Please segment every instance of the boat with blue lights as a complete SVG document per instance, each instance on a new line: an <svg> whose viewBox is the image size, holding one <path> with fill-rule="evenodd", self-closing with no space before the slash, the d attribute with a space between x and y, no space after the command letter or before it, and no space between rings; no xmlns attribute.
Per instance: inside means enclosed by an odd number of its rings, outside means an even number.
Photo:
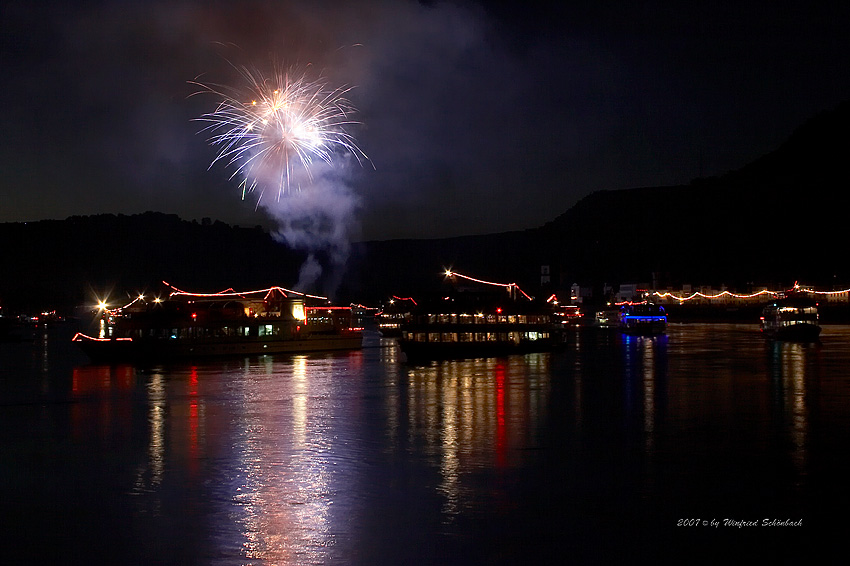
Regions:
<svg viewBox="0 0 850 566"><path fill-rule="evenodd" d="M111 309L102 304L92 334L77 333L72 341L94 360L152 360L230 355L293 353L358 349L362 347L362 328L353 325L352 308L331 305L326 298L298 293L279 287L246 292L190 293L173 288L166 299L150 298L143 295L123 307Z"/></svg>
<svg viewBox="0 0 850 566"><path fill-rule="evenodd" d="M793 295L773 302L765 306L760 317L760 330L766 337L777 340L802 341L813 341L817 340L822 330L819 323L818 303L809 297Z"/></svg>
<svg viewBox="0 0 850 566"><path fill-rule="evenodd" d="M666 312L663 306L652 303L643 302L641 303L629 303L622 305L619 315L619 327L622 332L628 334L653 335L666 333L668 321Z"/></svg>

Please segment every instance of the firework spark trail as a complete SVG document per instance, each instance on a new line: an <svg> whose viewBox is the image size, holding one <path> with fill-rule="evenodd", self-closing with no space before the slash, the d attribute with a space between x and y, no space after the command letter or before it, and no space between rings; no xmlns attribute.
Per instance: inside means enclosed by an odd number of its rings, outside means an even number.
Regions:
<svg viewBox="0 0 850 566"><path fill-rule="evenodd" d="M242 67L237 69L246 81L242 89L190 81L201 89L199 93L212 93L220 98L215 110L196 119L209 123L203 130L212 133L209 142L220 149L209 167L220 161L235 169L231 177L241 176L242 199L248 193L259 190L258 207L262 205L279 224L272 237L307 253L297 287L304 290L323 284L326 294L332 294L341 280L350 249L350 241L359 200L346 183L348 166L355 158L360 165L369 160L345 128L357 123L350 118L356 111L345 96L351 88L329 89L323 79L312 81L291 72L277 72L271 79ZM263 199L264 192L276 189L277 199Z"/></svg>
<svg viewBox="0 0 850 566"><path fill-rule="evenodd" d="M235 168L231 178L241 175L242 198L259 187L258 205L267 188L276 188L278 197L302 190L293 167L301 167L306 174L307 180L312 182L311 165L318 159L332 165L334 156L340 152L352 154L360 163L369 159L358 147L346 127L357 123L349 118L356 111L345 96L350 90L349 86L329 90L324 80L309 81L305 74L294 78L291 72L278 72L270 79L260 73L241 66L238 70L247 83L245 88L237 89L191 81L205 92L217 95L221 99L215 111L202 115L198 120L210 123L204 130L213 133L208 142L221 149L209 167L220 161Z"/></svg>

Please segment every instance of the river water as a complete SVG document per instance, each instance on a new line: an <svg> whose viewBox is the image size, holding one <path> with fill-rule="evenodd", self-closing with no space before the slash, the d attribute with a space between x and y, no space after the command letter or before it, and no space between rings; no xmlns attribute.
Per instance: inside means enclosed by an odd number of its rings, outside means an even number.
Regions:
<svg viewBox="0 0 850 566"><path fill-rule="evenodd" d="M565 352L406 365L392 341L372 339L361 352L234 358L168 365L93 365L69 343L70 328L42 330L34 343L0 343L0 488L4 563L173 564L354 564L598 564L653 560L666 563L737 562L744 556L757 556L756 563L791 561L837 542L844 528L850 467L850 326L826 326L818 344L767 342L752 324L672 324L666 336L643 338L596 330L577 331Z"/></svg>

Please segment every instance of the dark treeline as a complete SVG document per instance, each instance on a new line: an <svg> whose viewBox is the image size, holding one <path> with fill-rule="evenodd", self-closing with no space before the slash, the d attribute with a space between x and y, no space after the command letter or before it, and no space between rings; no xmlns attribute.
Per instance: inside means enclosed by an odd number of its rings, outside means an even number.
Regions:
<svg viewBox="0 0 850 566"><path fill-rule="evenodd" d="M198 223L181 220L175 215L148 212L140 215L104 215L71 217L66 220L0 224L0 270L0 299L7 308L30 311L51 308L67 309L71 306L90 303L97 297L109 296L115 301L159 289L163 280L179 287L202 291L219 291L228 287L266 285L268 281L294 281L304 256L277 243L262 229L233 227L221 222Z"/></svg>
<svg viewBox="0 0 850 566"><path fill-rule="evenodd" d="M742 292L761 285L777 288L799 282L827 288L850 285L847 251L845 193L850 185L846 159L849 153L850 102L803 124L781 147L740 170L680 186L595 192L544 226L519 232L429 240L396 240L355 244L341 285L332 293L336 300L373 303L394 294L407 296L433 292L447 267L479 278L517 283L534 294L562 290L575 283L601 291L603 284L636 283L678 288L681 284L727 286ZM0 304L10 310L70 309L110 290L115 300L158 288L162 279L189 290L210 291L296 285L304 254L289 249L260 228L233 227L220 222L189 222L172 215L149 212L137 215L100 215L25 223L0 223ZM541 286L541 266L549 266L550 284ZM304 291L328 293L321 285Z"/></svg>

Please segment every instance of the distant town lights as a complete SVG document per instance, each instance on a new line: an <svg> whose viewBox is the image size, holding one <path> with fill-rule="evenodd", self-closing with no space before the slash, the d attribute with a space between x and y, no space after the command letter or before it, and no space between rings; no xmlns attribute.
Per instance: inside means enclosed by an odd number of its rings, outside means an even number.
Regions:
<svg viewBox="0 0 850 566"><path fill-rule="evenodd" d="M753 298L763 294L777 295L780 293L778 292L763 290L758 292L747 295L736 294L728 291L723 291L714 295L709 295L699 292L695 292L686 297L675 296L673 293L667 292L662 293L656 292L651 293L659 298L669 298L683 302L697 298L716 299L724 296L728 296L741 299Z"/></svg>
<svg viewBox="0 0 850 566"><path fill-rule="evenodd" d="M681 303L687 301L699 298L708 299L716 299L727 296L739 299L749 299L764 295L769 295L776 297L783 295L784 292L780 291L761 290L755 293L747 294L738 294L727 291L723 291L714 295L710 295L699 292L695 292L688 296L678 296L670 292L654 292L650 294L662 299L665 298L676 300ZM850 288L837 291L817 291L803 287L796 283L792 289L797 292L802 292L811 293L817 295L834 295L850 293Z"/></svg>

